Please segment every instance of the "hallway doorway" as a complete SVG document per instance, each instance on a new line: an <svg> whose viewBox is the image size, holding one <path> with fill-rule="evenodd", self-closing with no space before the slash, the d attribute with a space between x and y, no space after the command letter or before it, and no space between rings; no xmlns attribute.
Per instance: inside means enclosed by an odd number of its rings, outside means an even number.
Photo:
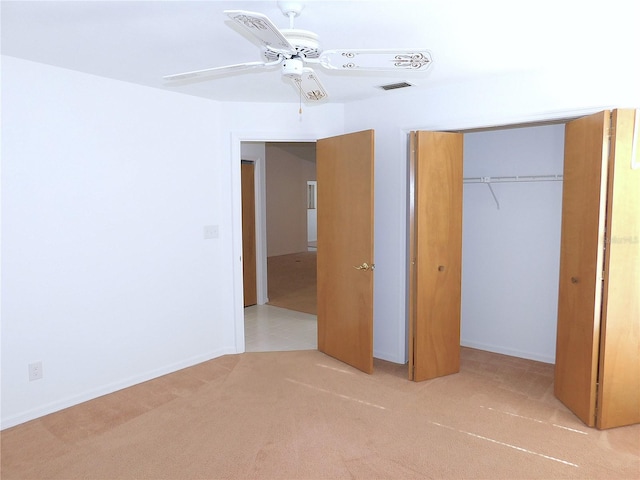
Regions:
<svg viewBox="0 0 640 480"><path fill-rule="evenodd" d="M249 160L255 163L255 202L256 280L257 300L256 305L245 308L244 315L246 351L264 351L317 348L316 303L316 251L310 252L308 246L308 181L315 181L315 142L269 142L241 142L242 160Z"/></svg>

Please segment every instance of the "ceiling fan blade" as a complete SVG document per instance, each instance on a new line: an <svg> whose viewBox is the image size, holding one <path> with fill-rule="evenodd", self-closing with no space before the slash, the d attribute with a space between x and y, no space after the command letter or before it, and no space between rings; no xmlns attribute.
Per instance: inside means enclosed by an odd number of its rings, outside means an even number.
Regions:
<svg viewBox="0 0 640 480"><path fill-rule="evenodd" d="M196 80L206 80L207 78L235 72L239 72L249 70L273 66L281 63L281 59L276 61L267 63L261 62L250 62L212 68L164 76L163 79L169 81Z"/></svg>
<svg viewBox="0 0 640 480"><path fill-rule="evenodd" d="M328 94L315 73L311 68L303 68L301 75L288 77L306 101L314 102L323 100L328 98Z"/></svg>
<svg viewBox="0 0 640 480"><path fill-rule="evenodd" d="M386 49L378 50L368 49L344 50L327 50L323 52L318 61L322 67L334 70L360 70L383 71L408 71L423 72L429 69L432 63L431 53L427 50L406 50Z"/></svg>
<svg viewBox="0 0 640 480"><path fill-rule="evenodd" d="M280 52L291 54L296 54L296 50L283 35L267 16L254 12L239 10L227 10L223 12L235 22L260 41L261 45Z"/></svg>

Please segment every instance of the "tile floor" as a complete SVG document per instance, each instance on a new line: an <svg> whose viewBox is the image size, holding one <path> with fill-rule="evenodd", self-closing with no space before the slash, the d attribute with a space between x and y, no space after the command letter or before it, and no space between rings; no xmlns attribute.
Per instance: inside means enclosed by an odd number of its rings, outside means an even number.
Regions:
<svg viewBox="0 0 640 480"><path fill-rule="evenodd" d="M302 350L317 350L317 321L315 315L298 312L268 305L257 305L244 308L245 326L245 352L252 352Z"/></svg>

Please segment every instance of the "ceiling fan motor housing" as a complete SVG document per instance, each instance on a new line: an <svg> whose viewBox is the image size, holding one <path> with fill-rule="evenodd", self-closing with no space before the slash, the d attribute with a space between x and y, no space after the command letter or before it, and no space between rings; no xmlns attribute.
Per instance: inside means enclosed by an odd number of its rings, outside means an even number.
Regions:
<svg viewBox="0 0 640 480"><path fill-rule="evenodd" d="M295 49L299 57L312 59L317 58L321 55L320 45L318 35L310 31L298 29L281 29L280 31L283 35ZM265 59L269 62L276 61L283 53L270 49L268 46L264 52Z"/></svg>
<svg viewBox="0 0 640 480"><path fill-rule="evenodd" d="M302 74L304 65L302 60L298 57L294 57L289 59L284 60L282 67L282 74L287 77L292 78L299 78Z"/></svg>

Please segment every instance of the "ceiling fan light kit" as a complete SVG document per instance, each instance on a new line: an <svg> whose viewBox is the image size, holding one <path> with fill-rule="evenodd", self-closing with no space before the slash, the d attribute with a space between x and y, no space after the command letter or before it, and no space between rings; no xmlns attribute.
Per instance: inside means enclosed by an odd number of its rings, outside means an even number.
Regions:
<svg viewBox="0 0 640 480"><path fill-rule="evenodd" d="M305 64L316 64L324 69L363 72L426 72L433 62L430 52L425 49L393 49L321 50L318 34L294 28L294 18L300 15L303 8L302 2L288 1L279 1L278 5L282 12L290 21L290 29L278 29L268 17L260 13L240 10L228 10L223 13L258 41L262 49L263 62L249 62L166 76L163 79L170 81L207 79L225 74L281 65L281 75L294 86L304 100L308 102L318 102L328 98L328 94L314 70Z"/></svg>
<svg viewBox="0 0 640 480"><path fill-rule="evenodd" d="M302 74L304 62L298 57L292 57L294 58L287 59L282 62L282 72L283 76L290 78L300 77Z"/></svg>

